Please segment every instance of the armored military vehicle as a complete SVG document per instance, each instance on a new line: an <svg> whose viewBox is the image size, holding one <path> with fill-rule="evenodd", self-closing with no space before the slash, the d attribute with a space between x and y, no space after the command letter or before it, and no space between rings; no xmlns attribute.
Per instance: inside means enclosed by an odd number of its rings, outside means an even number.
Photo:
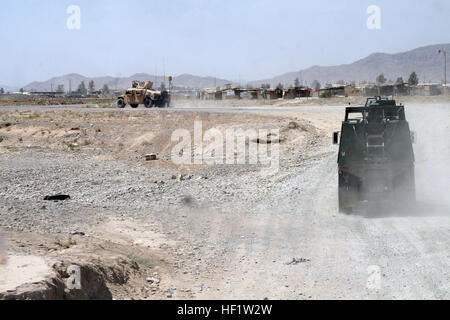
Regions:
<svg viewBox="0 0 450 320"><path fill-rule="evenodd" d="M118 97L117 104L118 108L124 108L128 104L133 108L138 108L139 104L143 104L146 108L159 107L170 107L170 93L166 90L157 90L153 89L153 82L145 82L133 81L132 88L128 89L124 95Z"/></svg>
<svg viewBox="0 0 450 320"><path fill-rule="evenodd" d="M365 106L346 108L345 119L342 124L342 129L340 133L340 145L338 158L339 186L338 194L339 200L339 211L345 213L350 213L360 210L392 208L398 206L409 206L415 202L415 174L413 144L414 136L405 117L405 106L396 104L395 100L382 99L381 97L368 98ZM333 136L335 145L339 143L339 132L335 132Z"/></svg>

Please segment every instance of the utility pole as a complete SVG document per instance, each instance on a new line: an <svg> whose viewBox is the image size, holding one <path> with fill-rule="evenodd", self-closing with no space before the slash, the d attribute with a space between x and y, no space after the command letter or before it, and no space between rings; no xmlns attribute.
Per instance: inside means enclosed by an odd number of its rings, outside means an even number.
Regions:
<svg viewBox="0 0 450 320"><path fill-rule="evenodd" d="M447 66L446 51L441 49L438 51L440 55L442 52L444 56L444 84L446 87L447 81Z"/></svg>

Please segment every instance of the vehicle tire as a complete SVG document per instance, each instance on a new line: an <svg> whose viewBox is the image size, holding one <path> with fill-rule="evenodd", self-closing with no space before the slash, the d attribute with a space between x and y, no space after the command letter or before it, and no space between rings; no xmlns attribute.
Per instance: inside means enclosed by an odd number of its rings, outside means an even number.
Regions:
<svg viewBox="0 0 450 320"><path fill-rule="evenodd" d="M124 99L118 99L117 104L118 108L125 108L126 104L125 105Z"/></svg>
<svg viewBox="0 0 450 320"><path fill-rule="evenodd" d="M152 108L153 106L153 102L150 98L146 98L144 101L144 104L145 108Z"/></svg>
<svg viewBox="0 0 450 320"><path fill-rule="evenodd" d="M139 105L137 104L131 104L131 107L135 109L136 107L137 109Z"/></svg>

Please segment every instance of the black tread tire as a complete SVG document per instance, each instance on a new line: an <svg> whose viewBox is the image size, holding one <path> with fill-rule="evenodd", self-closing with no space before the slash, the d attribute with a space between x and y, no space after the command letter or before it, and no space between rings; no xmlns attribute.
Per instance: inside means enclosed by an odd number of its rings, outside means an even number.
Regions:
<svg viewBox="0 0 450 320"><path fill-rule="evenodd" d="M118 99L117 103L117 107L122 109L125 108L126 104L125 105L124 99Z"/></svg>
<svg viewBox="0 0 450 320"><path fill-rule="evenodd" d="M144 101L144 107L147 108L152 108L153 106L153 102L150 98L146 98Z"/></svg>
<svg viewBox="0 0 450 320"><path fill-rule="evenodd" d="M130 104L131 107L135 109L138 108L139 104Z"/></svg>

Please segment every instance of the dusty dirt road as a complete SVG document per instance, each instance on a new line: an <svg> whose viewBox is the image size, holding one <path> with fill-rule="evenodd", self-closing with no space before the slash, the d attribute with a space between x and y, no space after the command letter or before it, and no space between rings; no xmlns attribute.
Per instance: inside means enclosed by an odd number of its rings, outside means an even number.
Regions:
<svg viewBox="0 0 450 320"><path fill-rule="evenodd" d="M148 299L186 298L193 299L397 299L450 298L450 202L447 195L450 185L449 104L407 105L407 116L418 137L416 152L418 207L414 212L381 213L376 216L342 215L337 211L337 146L331 145L331 134L339 128L345 109L341 107L302 107L188 108L181 110L123 111L79 109L0 110L2 142L0 146L0 224L8 243L11 262L19 257L44 257L62 280L67 277L61 266L82 260L104 278L104 284L87 298ZM180 127L192 131L194 120L201 120L205 128L280 128L280 171L269 176L260 174L260 167L252 165L176 166L170 160L170 151L175 143L170 141L171 132ZM60 192L71 194L71 200L57 203L43 201L43 196ZM147 163L142 157L151 152L158 153L159 160ZM8 294L13 297L27 290L27 285Z"/></svg>

